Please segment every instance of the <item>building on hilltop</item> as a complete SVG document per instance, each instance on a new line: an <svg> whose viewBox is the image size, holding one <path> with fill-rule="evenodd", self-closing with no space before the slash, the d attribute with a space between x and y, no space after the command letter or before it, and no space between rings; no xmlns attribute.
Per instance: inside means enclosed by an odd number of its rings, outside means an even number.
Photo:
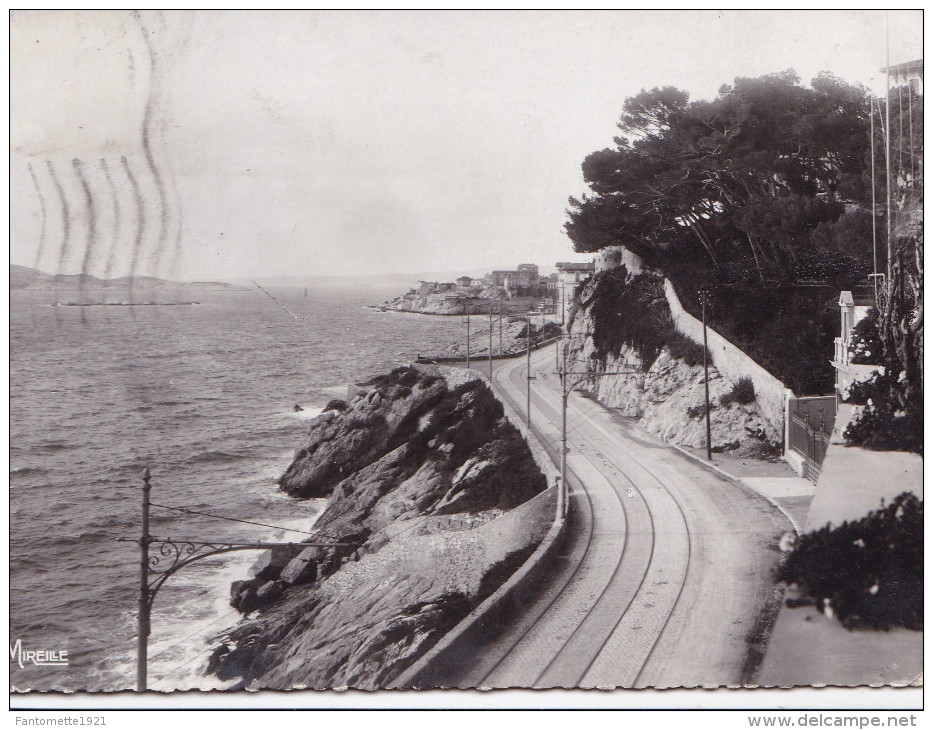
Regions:
<svg viewBox="0 0 933 730"><path fill-rule="evenodd" d="M562 321L566 321L566 316L569 311L581 282L595 272L595 265L592 261L588 263L566 262L557 262L555 265L557 269L557 285L559 293L559 301Z"/></svg>
<svg viewBox="0 0 933 730"><path fill-rule="evenodd" d="M616 268L621 265L625 265L630 274L637 274L642 272L644 267L642 258L621 245L615 245L613 246L608 246L598 251L594 259L595 272L598 273Z"/></svg>
<svg viewBox="0 0 933 730"><path fill-rule="evenodd" d="M524 263L518 265L517 270L518 279L521 285L527 287L537 286L539 279L539 270L537 264L530 264Z"/></svg>
<svg viewBox="0 0 933 730"><path fill-rule="evenodd" d="M494 270L486 275L486 280L489 285L496 288L501 288L505 287L507 277L511 275L517 275L518 272L513 270Z"/></svg>
<svg viewBox="0 0 933 730"><path fill-rule="evenodd" d="M918 59L880 69L881 72L890 74L891 84L893 87L904 86L908 86L914 93L923 96L923 59Z"/></svg>

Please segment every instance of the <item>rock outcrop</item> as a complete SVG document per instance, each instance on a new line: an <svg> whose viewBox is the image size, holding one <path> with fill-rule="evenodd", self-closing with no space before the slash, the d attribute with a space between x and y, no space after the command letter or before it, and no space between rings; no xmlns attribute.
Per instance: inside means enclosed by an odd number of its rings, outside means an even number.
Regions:
<svg viewBox="0 0 933 730"><path fill-rule="evenodd" d="M472 315L488 315L491 307L494 314L514 314L527 312L538 301L529 297L499 300L494 297L472 293L447 292L420 294L414 289L406 293L375 306L380 309L391 311L406 312L434 315L465 315L468 309Z"/></svg>
<svg viewBox="0 0 933 730"><path fill-rule="evenodd" d="M378 688L404 669L510 576L541 541L553 517L553 497L521 434L504 418L502 407L482 381L464 371L406 367L371 381L343 411L327 411L312 422L308 439L281 480L281 487L294 497L328 497L327 505L314 526L318 541L332 543L268 552L254 565L251 578L233 584L233 603L244 612L257 611L228 633L211 657L209 671L250 688L341 687Z"/></svg>

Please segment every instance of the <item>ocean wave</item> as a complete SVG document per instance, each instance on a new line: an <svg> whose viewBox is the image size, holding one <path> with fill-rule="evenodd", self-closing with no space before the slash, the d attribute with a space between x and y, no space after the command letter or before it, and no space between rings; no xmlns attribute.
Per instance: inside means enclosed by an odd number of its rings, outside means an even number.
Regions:
<svg viewBox="0 0 933 730"><path fill-rule="evenodd" d="M288 416L302 420L309 420L318 416L324 411L324 406L319 407L305 407L300 411L294 411L294 410L287 412Z"/></svg>
<svg viewBox="0 0 933 730"><path fill-rule="evenodd" d="M79 448L79 444L60 440L54 440L52 441L39 441L36 445L36 449L41 451L52 452L67 450L71 450Z"/></svg>
<svg viewBox="0 0 933 730"><path fill-rule="evenodd" d="M18 476L35 475L47 473L47 469L40 467L22 467L10 470L10 476Z"/></svg>
<svg viewBox="0 0 933 730"><path fill-rule="evenodd" d="M222 451L213 450L193 455L182 462L189 465L211 463L229 463L255 458L253 454L248 453L242 454L238 454Z"/></svg>

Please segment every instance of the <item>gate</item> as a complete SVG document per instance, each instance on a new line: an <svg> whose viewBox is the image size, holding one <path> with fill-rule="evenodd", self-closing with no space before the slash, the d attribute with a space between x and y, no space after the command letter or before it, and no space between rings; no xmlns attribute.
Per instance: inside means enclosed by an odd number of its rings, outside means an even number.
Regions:
<svg viewBox="0 0 933 730"><path fill-rule="evenodd" d="M836 410L836 396L818 397L790 398L788 402L789 434L789 448L804 457L804 476L815 483L818 478L834 425Z"/></svg>

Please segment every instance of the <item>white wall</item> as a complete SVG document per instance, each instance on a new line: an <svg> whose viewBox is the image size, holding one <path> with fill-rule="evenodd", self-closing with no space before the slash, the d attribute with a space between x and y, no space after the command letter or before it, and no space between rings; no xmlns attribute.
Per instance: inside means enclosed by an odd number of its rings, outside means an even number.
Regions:
<svg viewBox="0 0 933 730"><path fill-rule="evenodd" d="M774 427L777 432L784 433L785 403L788 394L793 395L783 383L757 363L743 351L707 325L708 348L713 363L723 376L734 382L744 377L749 377L754 385L757 400L761 413ZM685 311L670 281L665 278L664 285L665 293L676 329L682 334L700 345L703 343L703 323Z"/></svg>

